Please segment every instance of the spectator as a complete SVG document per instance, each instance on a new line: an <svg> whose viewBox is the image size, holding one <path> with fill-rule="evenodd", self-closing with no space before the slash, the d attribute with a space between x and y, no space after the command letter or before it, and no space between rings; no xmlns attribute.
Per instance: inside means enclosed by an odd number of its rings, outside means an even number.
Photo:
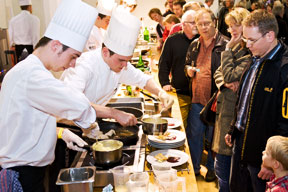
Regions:
<svg viewBox="0 0 288 192"><path fill-rule="evenodd" d="M157 22L156 30L157 34L158 41L160 44L162 48L163 40L163 36L164 28L163 21L163 17L161 13L160 9L156 8L154 8L150 10L148 15L149 15L150 18L156 22Z"/></svg>
<svg viewBox="0 0 288 192"><path fill-rule="evenodd" d="M184 0L175 0L173 3L173 11L176 16L181 20L181 18L183 14L183 6L185 5L186 1Z"/></svg>
<svg viewBox="0 0 288 192"><path fill-rule="evenodd" d="M188 10L192 10L197 11L201 8L198 2L190 2L186 3L183 7L183 11L184 13ZM173 25L169 33L169 36L177 32L182 30L182 23L178 23L178 24Z"/></svg>
<svg viewBox="0 0 288 192"><path fill-rule="evenodd" d="M276 134L284 136L288 136L288 123L287 106L283 104L287 102L288 70L288 53L287 46L277 40L278 26L277 21L274 15L264 10L255 10L242 22L243 28L243 40L246 41L246 46L252 53L253 59L249 67L245 71L240 82L238 99L236 109L235 119L232 124L232 128L225 137L227 143L232 147L232 141L235 140L233 149L230 182L230 187L231 191L265 191L266 180L270 178L272 172L261 165L262 161L261 159L262 155L261 153L264 149L268 138Z"/></svg>
<svg viewBox="0 0 288 192"><path fill-rule="evenodd" d="M276 17L279 29L279 31L277 37L279 39L283 40L284 44L285 42L287 46L288 44L288 28L287 24L283 18L284 12L284 8L283 4L279 1L275 1L274 4L273 9L272 11L275 16Z"/></svg>
<svg viewBox="0 0 288 192"><path fill-rule="evenodd" d="M200 174L200 165L203 149L203 135L207 136L207 140L211 142L212 136L212 127L206 125L200 120L200 116L199 114L217 88L213 79L213 74L220 65L220 61L221 57L220 53L225 50L225 46L228 41L216 28L216 19L212 11L208 9L202 8L197 13L195 19L200 36L199 38L194 40L190 45L188 49L185 63L186 65L185 69L188 76L191 77L192 97L191 108L188 115L186 133L193 165L195 174L196 176ZM214 161L212 157L211 149L209 149L208 154L206 168L207 166L208 171L205 177L205 181L212 181L216 179L214 171Z"/></svg>
<svg viewBox="0 0 288 192"><path fill-rule="evenodd" d="M169 33L173 25L177 24L175 23L180 23L180 20L173 14L168 15L166 18L165 18L163 22L165 27L163 34L163 42L165 42L165 41L169 35Z"/></svg>
<svg viewBox="0 0 288 192"><path fill-rule="evenodd" d="M165 43L160 57L159 64L159 74L158 72L159 81L161 85L165 91L170 91L174 88L176 89L184 126L186 129L187 122L187 118L190 107L191 99L189 89L189 80L185 75L184 70L186 54L188 48L190 44L196 36L198 34L195 22L195 17L196 11L190 10L185 12L182 19L183 31L174 34L168 37ZM168 78L171 72L171 80Z"/></svg>
<svg viewBox="0 0 288 192"><path fill-rule="evenodd" d="M226 23L225 22L225 18L227 14L231 11L233 6L234 6L234 0L227 0L223 1L223 3L224 6L219 10L218 21L218 30L224 35L228 37L231 37L230 33L227 31L228 27Z"/></svg>
<svg viewBox="0 0 288 192"><path fill-rule="evenodd" d="M221 65L214 74L215 82L219 91L217 99L216 115L216 119L213 138L212 150L217 153L215 159L215 170L219 185L219 191L224 192L229 192L229 182L231 159L232 151L231 147L227 146L225 142L225 136L228 132L234 116L235 106L237 98L236 92L238 87L240 78L245 68L248 64L251 58L245 45L241 38L242 36L243 28L241 22L250 14L248 10L243 8L236 8L225 16L225 21L228 26L228 30L231 34L231 39L226 45L226 49L221 54Z"/></svg>
<svg viewBox="0 0 288 192"><path fill-rule="evenodd" d="M268 139L265 150L264 152L263 150L262 161L263 166L269 169L273 170L273 174L266 186L266 192L275 192L288 191L288 139L287 137L279 136L273 136Z"/></svg>
<svg viewBox="0 0 288 192"><path fill-rule="evenodd" d="M166 11L163 15L163 17L165 17L171 14L174 14L173 9L173 1L175 0L167 0L166 2L168 5L168 10L166 10Z"/></svg>

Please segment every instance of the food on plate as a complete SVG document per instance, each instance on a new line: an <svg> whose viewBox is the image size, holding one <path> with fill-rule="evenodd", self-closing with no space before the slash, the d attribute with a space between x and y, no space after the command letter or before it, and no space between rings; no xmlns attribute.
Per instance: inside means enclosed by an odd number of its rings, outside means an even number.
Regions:
<svg viewBox="0 0 288 192"><path fill-rule="evenodd" d="M175 123L168 123L168 126L175 126Z"/></svg>
<svg viewBox="0 0 288 192"><path fill-rule="evenodd" d="M155 138L157 138L161 140L175 140L177 137L175 135L171 136L170 134L172 134L170 132L166 132L162 135L160 135Z"/></svg>
<svg viewBox="0 0 288 192"><path fill-rule="evenodd" d="M162 162L166 161L168 158L161 153L158 153L158 154L153 157L157 160L157 161L161 163Z"/></svg>
<svg viewBox="0 0 288 192"><path fill-rule="evenodd" d="M167 162L174 163L178 162L180 158L181 157L176 157L170 156L167 158Z"/></svg>

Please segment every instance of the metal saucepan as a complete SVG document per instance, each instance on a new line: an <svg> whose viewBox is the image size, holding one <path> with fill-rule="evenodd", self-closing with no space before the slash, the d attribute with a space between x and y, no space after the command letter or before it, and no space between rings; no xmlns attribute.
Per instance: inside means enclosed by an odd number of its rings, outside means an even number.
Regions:
<svg viewBox="0 0 288 192"><path fill-rule="evenodd" d="M85 148L89 147L90 149L93 153L93 157L95 161L96 164L101 165L106 165L118 162L121 160L122 156L123 142L116 140L111 139L107 140L104 140L96 142L91 146L85 146L83 147Z"/></svg>
<svg viewBox="0 0 288 192"><path fill-rule="evenodd" d="M161 135L167 131L168 127L168 121L159 117L149 117L147 118L143 118L141 123L142 125L143 132L148 135Z"/></svg>

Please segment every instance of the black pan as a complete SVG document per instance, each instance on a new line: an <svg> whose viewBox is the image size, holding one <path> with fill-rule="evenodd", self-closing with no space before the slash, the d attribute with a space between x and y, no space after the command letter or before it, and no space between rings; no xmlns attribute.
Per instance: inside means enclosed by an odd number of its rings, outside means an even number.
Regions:
<svg viewBox="0 0 288 192"><path fill-rule="evenodd" d="M116 134L111 137L108 138L118 140L123 142L124 146L133 145L135 145L136 144L138 140L138 136L139 128L138 126L132 126L124 127L119 124L119 123L114 122L110 122L100 121L102 122L98 122L100 129L104 134L111 130L111 129L115 130Z"/></svg>
<svg viewBox="0 0 288 192"><path fill-rule="evenodd" d="M141 119L143 115L143 111L139 109L132 107L114 107L115 109L129 113L133 114L137 119Z"/></svg>

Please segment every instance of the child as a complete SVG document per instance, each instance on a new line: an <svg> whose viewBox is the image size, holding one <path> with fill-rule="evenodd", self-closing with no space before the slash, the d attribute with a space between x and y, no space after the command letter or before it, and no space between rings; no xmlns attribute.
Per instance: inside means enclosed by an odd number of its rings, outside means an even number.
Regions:
<svg viewBox="0 0 288 192"><path fill-rule="evenodd" d="M263 163L263 166L269 169L273 170L273 174L268 183L267 181L266 192L288 192L288 139L287 137L279 136L273 136L268 139L265 151L263 151L262 159Z"/></svg>

